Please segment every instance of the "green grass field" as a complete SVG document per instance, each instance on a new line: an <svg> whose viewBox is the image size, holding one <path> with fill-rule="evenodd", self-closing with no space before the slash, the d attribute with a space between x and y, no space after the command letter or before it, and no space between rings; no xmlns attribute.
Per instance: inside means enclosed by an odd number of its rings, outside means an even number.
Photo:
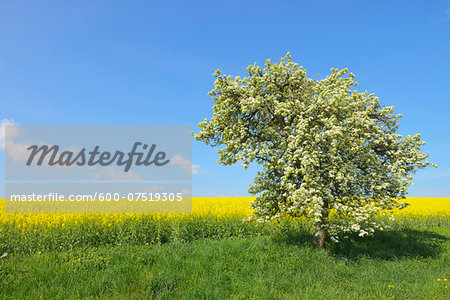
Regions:
<svg viewBox="0 0 450 300"><path fill-rule="evenodd" d="M190 299L327 299L449 299L450 295L446 287L450 274L450 229L448 217L411 219L407 218L396 221L390 230L376 233L374 237L361 239L355 236L338 244L329 244L325 250L314 249L311 243L312 235L309 227L301 223L290 222L261 225L245 222L238 218L216 219L208 217L198 217L184 220L145 220L123 223L98 235L101 224L83 227L69 226L44 233L32 230L23 234L11 227L4 227L0 235L0 245L7 254L0 261L0 299L75 299L79 298L126 299L171 299L175 298Z"/></svg>

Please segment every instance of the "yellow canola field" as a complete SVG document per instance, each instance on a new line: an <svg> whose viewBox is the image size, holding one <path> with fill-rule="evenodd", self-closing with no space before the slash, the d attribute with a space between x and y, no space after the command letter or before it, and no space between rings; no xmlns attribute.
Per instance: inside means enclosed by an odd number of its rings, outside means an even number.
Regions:
<svg viewBox="0 0 450 300"><path fill-rule="evenodd" d="M393 214L397 215L420 216L433 216L437 215L450 216L450 198L427 198L411 197L407 197L403 202L411 204L402 210L398 210Z"/></svg>
<svg viewBox="0 0 450 300"><path fill-rule="evenodd" d="M1 224L13 224L24 229L29 226L40 225L52 226L64 224L68 222L72 222L76 223L94 219L98 221L102 220L105 225L112 222L117 222L129 218L139 218L147 214L57 214L53 213L43 214L6 214L4 211L4 199L0 199L0 232L1 230ZM223 218L234 215L245 217L252 215L252 211L249 206L254 197L221 197L211 198L193 198L192 202L192 214L165 214L166 217L175 218L182 218L188 216L194 216L211 215L219 218ZM393 214L400 216L406 215L409 216L418 216L422 217L439 215L446 216L450 216L450 198L408 198L404 201L411 205ZM157 218L164 214L152 214Z"/></svg>
<svg viewBox="0 0 450 300"><path fill-rule="evenodd" d="M81 223L90 220L102 221L105 225L111 223L118 222L127 219L140 218L144 216L152 215L155 217L181 218L185 217L210 215L219 218L223 218L235 215L236 216L246 217L252 215L252 209L250 209L250 202L255 198L249 197L218 197L214 198L208 197L205 198L195 197L192 200L192 213L152 214L139 214L131 213L121 214L117 213L93 214L47 213L25 213L19 214L9 213L5 213L5 199L0 199L0 232L2 224L13 224L24 229L30 226L39 225L45 225L50 227L67 223Z"/></svg>

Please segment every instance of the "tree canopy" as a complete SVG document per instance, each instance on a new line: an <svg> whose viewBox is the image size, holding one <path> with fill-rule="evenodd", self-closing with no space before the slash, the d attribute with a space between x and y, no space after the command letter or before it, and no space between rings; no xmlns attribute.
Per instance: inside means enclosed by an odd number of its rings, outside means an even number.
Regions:
<svg viewBox="0 0 450 300"><path fill-rule="evenodd" d="M211 146L218 146L219 164L230 165L240 161L245 169L253 162L263 165L248 192L257 196L252 205L256 217L262 220L297 217L303 217L312 221L317 229L315 243L322 248L327 234L334 241L338 241L338 234L356 232L361 236L371 235L376 229L387 227L379 217L387 211L407 205L397 199L404 198L416 170L432 164L425 159L429 156L419 151L423 143L419 134L404 137L397 133L400 114L394 114L394 106L382 106L374 94L352 90L358 85L353 74L346 70L331 69L331 74L320 80L308 77L305 69L292 61L289 53L275 64L267 60L263 69L255 63L247 68L248 77L222 75L220 69L215 72L214 88L209 94L214 101L212 119L199 122L200 132L193 136Z"/></svg>

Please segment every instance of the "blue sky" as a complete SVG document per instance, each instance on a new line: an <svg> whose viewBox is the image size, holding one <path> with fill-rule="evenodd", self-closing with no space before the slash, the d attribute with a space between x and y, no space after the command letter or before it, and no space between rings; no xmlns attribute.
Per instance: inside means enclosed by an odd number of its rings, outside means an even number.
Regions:
<svg viewBox="0 0 450 300"><path fill-rule="evenodd" d="M450 197L450 124L450 1L361 1L249 1L244 3L231 1L0 1L0 120L11 120L19 124L187 124L195 127L203 118L212 116L212 101L207 94L213 87L212 73L219 68L225 74L245 76L245 67L256 62L262 65L267 58L276 60L290 51L294 61L305 67L312 77L328 75L331 67L349 68L360 84L358 89L375 93L384 105L394 105L397 112L406 116L400 120L400 134L421 133L427 144L423 149L439 167L418 171L409 196ZM244 171L240 166L219 166L215 149L193 141L193 163L199 166L198 173L193 175L193 188L195 196L245 196L256 171L256 166ZM3 168L3 156L0 161Z"/></svg>

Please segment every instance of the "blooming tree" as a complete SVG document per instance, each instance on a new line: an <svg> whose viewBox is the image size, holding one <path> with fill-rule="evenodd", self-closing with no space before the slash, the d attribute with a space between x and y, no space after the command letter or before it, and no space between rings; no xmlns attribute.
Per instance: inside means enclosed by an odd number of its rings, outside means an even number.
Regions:
<svg viewBox="0 0 450 300"><path fill-rule="evenodd" d="M292 61L289 53L277 63L267 60L263 69L255 63L247 68L249 76L244 78L221 75L220 69L215 72L214 88L209 94L215 102L212 119L199 122L200 132L193 136L211 146L219 146L219 163L229 165L240 161L245 169L252 161L261 164L262 168L248 191L258 197L252 204L256 218L263 220L297 217L303 217L314 222L316 229L314 240L316 246L322 248L328 235L332 241L338 241L338 234L356 232L361 236L371 235L375 229L386 228L380 216L396 208L402 208L408 204L397 201L404 198L416 170L433 163L426 161L427 155L421 152L420 148L424 143L419 134L403 137L397 133L399 114L393 115L393 106L383 107L375 95L351 89L358 84L354 80L355 76L346 69L341 70L331 69L331 74L322 80L308 78L305 69Z"/></svg>

